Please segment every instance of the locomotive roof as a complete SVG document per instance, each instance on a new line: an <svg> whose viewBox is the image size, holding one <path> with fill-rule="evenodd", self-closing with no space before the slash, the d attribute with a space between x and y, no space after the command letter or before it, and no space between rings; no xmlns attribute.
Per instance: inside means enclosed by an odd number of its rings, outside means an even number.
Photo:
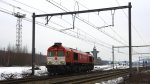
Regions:
<svg viewBox="0 0 150 84"><path fill-rule="evenodd" d="M64 50L72 51L77 53L88 54L88 53L80 51L80 50L75 49L63 46L62 47L66 49Z"/></svg>
<svg viewBox="0 0 150 84"><path fill-rule="evenodd" d="M68 51L72 51L78 53L87 55L88 53L89 56L93 56L89 53L80 51L80 50L75 49L63 46L62 43L55 43L54 45L48 48L48 50L53 47L57 47L55 46L63 48Z"/></svg>

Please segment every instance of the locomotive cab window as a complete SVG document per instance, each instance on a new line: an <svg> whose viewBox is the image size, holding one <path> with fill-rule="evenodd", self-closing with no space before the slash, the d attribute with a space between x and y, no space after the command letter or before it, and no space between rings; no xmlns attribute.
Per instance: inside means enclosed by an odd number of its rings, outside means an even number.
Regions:
<svg viewBox="0 0 150 84"><path fill-rule="evenodd" d="M92 62L93 60L93 58L91 57L89 57L89 61Z"/></svg>
<svg viewBox="0 0 150 84"><path fill-rule="evenodd" d="M64 51L63 50L59 50L57 53L58 56L64 56Z"/></svg>
<svg viewBox="0 0 150 84"><path fill-rule="evenodd" d="M78 53L74 53L74 60L78 60Z"/></svg>
<svg viewBox="0 0 150 84"><path fill-rule="evenodd" d="M55 56L56 52L57 51L49 51L48 54L48 56L53 57L51 56Z"/></svg>
<svg viewBox="0 0 150 84"><path fill-rule="evenodd" d="M67 50L66 55L67 56L69 56L69 52Z"/></svg>

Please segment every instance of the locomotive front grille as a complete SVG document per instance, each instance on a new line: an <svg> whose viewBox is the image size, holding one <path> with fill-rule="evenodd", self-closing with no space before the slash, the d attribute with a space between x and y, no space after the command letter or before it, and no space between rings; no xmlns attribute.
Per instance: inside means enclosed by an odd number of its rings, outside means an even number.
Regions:
<svg viewBox="0 0 150 84"><path fill-rule="evenodd" d="M66 65L65 58L66 57L57 57L57 61L55 58L56 57L48 57L47 60L47 65Z"/></svg>

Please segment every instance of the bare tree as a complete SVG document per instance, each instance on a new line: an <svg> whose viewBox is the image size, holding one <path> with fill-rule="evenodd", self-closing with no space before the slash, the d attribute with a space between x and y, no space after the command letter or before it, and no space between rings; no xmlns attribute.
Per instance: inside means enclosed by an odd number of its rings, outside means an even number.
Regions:
<svg viewBox="0 0 150 84"><path fill-rule="evenodd" d="M27 46L23 46L22 53L28 53L28 47Z"/></svg>
<svg viewBox="0 0 150 84"><path fill-rule="evenodd" d="M11 51L11 46L10 43L7 47L7 51Z"/></svg>

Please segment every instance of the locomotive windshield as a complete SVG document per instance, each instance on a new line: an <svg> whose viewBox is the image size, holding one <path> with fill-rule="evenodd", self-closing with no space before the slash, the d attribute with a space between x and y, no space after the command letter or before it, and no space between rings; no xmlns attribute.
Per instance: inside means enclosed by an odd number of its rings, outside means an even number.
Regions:
<svg viewBox="0 0 150 84"><path fill-rule="evenodd" d="M57 51L49 51L48 54L48 56L55 56L56 52Z"/></svg>
<svg viewBox="0 0 150 84"><path fill-rule="evenodd" d="M64 56L64 51L63 50L60 50L56 51L50 51L48 52L48 56L52 57L53 56L57 56L55 55L60 56Z"/></svg>
<svg viewBox="0 0 150 84"><path fill-rule="evenodd" d="M64 56L64 51L60 50L59 52L58 50L58 54L57 52L58 56Z"/></svg>

